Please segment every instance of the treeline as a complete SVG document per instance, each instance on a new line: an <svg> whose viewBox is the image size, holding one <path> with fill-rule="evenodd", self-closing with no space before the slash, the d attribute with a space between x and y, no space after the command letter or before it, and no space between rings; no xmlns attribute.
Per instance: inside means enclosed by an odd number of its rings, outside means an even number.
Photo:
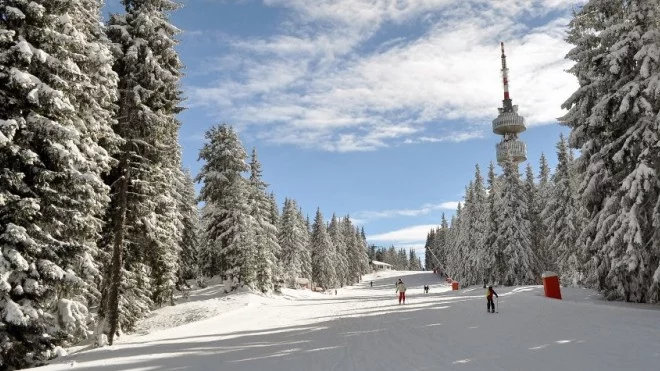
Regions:
<svg viewBox="0 0 660 371"><path fill-rule="evenodd" d="M274 196L266 192L267 185L262 179L261 165L258 160L256 150L252 151L250 162L246 163L247 155L236 133L230 126L222 125L210 129L206 134L206 140L199 157L206 162L197 178L202 184L200 198L205 204L201 213L201 243L198 262L199 270L206 276L223 275L233 288L244 285L263 292L267 292L282 286L297 287L299 278L307 279L324 289L341 287L359 282L361 275L369 272L365 232L355 226L348 216L339 219L334 213L328 224L318 209L313 223L308 222L294 199L286 199L280 216Z"/></svg>
<svg viewBox="0 0 660 371"><path fill-rule="evenodd" d="M368 252L369 259L378 261L392 265L394 270L408 270L415 271L422 270L421 258L418 257L414 249L409 249L408 254L404 248L400 248L397 250L393 245L388 248L382 247L378 247L370 244Z"/></svg>
<svg viewBox="0 0 660 371"><path fill-rule="evenodd" d="M562 106L569 112L559 121L571 129L569 138L558 143L558 165L552 177L542 157L538 183L528 166L524 180L520 180L517 165L505 164L502 176L496 176L492 163L485 186L478 171L466 191L466 198L449 224L443 217L441 226L429 234L426 248L436 253L449 274L469 284L488 282L508 285L537 283L542 270L557 270L564 284L588 286L599 290L607 299L656 303L660 301L660 127L660 65L657 52L660 47L657 1L606 2L591 0L576 12L569 26L567 41L574 46L566 57L575 63L569 72L577 77L580 86ZM569 147L580 151L574 159Z"/></svg>

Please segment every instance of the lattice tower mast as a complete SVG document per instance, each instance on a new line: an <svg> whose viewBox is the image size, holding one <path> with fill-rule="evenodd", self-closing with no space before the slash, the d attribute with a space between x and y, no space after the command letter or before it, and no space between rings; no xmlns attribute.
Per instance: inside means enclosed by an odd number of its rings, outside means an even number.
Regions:
<svg viewBox="0 0 660 371"><path fill-rule="evenodd" d="M506 56L504 50L504 43L501 41L501 50L502 72L504 95L503 106L498 109L499 115L492 123L493 132L498 135L502 135L502 140L496 146L497 160L502 166L508 157L509 157L518 164L526 160L526 144L518 138L518 134L526 130L524 117L518 115L518 106L512 104L509 91L508 69L506 63Z"/></svg>

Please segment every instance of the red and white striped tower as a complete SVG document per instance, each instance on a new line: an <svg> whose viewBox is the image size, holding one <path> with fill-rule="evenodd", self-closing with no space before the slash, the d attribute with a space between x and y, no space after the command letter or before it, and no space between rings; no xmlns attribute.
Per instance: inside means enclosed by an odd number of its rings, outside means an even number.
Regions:
<svg viewBox="0 0 660 371"><path fill-rule="evenodd" d="M504 49L504 43L501 42L502 77L504 93L503 106L498 108L499 114L497 118L493 120L492 127L495 134L503 136L501 142L497 144L497 159L498 163L503 164L506 159L510 158L518 164L526 160L526 144L518 139L518 134L526 130L524 117L518 115L518 106L512 104L509 91L509 86L508 71Z"/></svg>

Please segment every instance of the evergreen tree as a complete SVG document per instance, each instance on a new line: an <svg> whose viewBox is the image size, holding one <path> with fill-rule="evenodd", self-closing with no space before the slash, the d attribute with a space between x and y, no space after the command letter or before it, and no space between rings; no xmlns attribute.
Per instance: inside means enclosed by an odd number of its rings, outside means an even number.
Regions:
<svg viewBox="0 0 660 371"><path fill-rule="evenodd" d="M363 249L362 241L358 240L358 235L354 232L354 228L349 217L343 218L341 224L341 232L346 245L348 269L348 279L347 284L351 285L359 282L362 274L366 273L363 266L366 253Z"/></svg>
<svg viewBox="0 0 660 371"><path fill-rule="evenodd" d="M36 1L5 0L0 5L0 158L0 294L0 369L35 366L50 358L53 346L63 341L70 343L87 336L88 305L98 302L97 239L102 227L101 217L108 202L108 189L99 175L109 170L113 159L108 154L119 142L112 129L117 91L117 77L111 67L112 60L100 21L100 3L85 1Z"/></svg>
<svg viewBox="0 0 660 371"><path fill-rule="evenodd" d="M301 250L299 251L301 264L301 277L305 278L312 279L312 257L311 236L308 225L308 219L303 214L301 210L299 209L297 214L296 227L297 232L300 237L300 242Z"/></svg>
<svg viewBox="0 0 660 371"><path fill-rule="evenodd" d="M369 273L371 270L367 253L368 244L365 232L363 226L358 230L356 226L356 238L358 242L358 247L359 251L358 253L360 257L361 269L360 271L361 275Z"/></svg>
<svg viewBox="0 0 660 371"><path fill-rule="evenodd" d="M473 207L474 201L474 184L471 180L465 190L466 197L463 204L460 216L460 228L458 229L457 238L454 242L455 244L455 279L460 281L467 285L472 284L471 269L472 258L471 255L475 248L474 227Z"/></svg>
<svg viewBox="0 0 660 371"><path fill-rule="evenodd" d="M498 208L501 203L502 192L500 183L495 173L495 165L490 161L487 181L488 185L487 210L488 216L486 241L484 245L485 249L482 261L482 265L484 272L483 280L488 283L494 284L500 277L499 273L503 268L503 248L498 237L499 230L500 216Z"/></svg>
<svg viewBox="0 0 660 371"><path fill-rule="evenodd" d="M205 250L202 255L206 261L199 261L206 275L226 275L228 279L235 279L251 285L256 281L256 260L257 250L252 237L252 219L248 202L250 190L248 182L240 175L249 169L245 161L247 155L234 130L225 124L208 130L205 136L207 141L200 151L200 158L206 161L196 179L203 182L199 199L207 204L202 216L205 227Z"/></svg>
<svg viewBox="0 0 660 371"><path fill-rule="evenodd" d="M119 328L130 329L139 317L126 317L126 313L145 313L141 308L172 302L179 269L178 260L182 226L178 214L177 191L177 174L180 170L180 149L178 143L178 131L180 124L176 116L182 109L179 105L182 99L179 87L183 67L174 48L177 43L175 36L180 32L169 21L169 13L180 6L169 0L124 0L126 15L112 15L107 32L113 44L114 69L119 76L119 118L115 130L125 141L117 154L118 164L106 180L112 187L112 202L106 217L108 223L102 241L110 258L106 259L105 288L103 302L99 310L99 331L108 333L110 344ZM143 295L149 281L148 296ZM121 312L125 321L118 323ZM131 292L130 288L139 288L139 292ZM122 302L133 307L124 309ZM127 282L130 276L134 282Z"/></svg>
<svg viewBox="0 0 660 371"><path fill-rule="evenodd" d="M536 195L531 206L533 213L537 218L532 225L532 243L538 256L541 267L545 270L555 269L555 260L553 257L553 252L548 246L546 242L550 231L542 214L547 207L552 195L553 190L553 185L550 181L550 169L544 154L542 152L539 163L539 168L538 183L536 189Z"/></svg>
<svg viewBox="0 0 660 371"><path fill-rule="evenodd" d="M542 221L541 216L542 210L538 207L542 204L538 201L539 195L539 189L535 182L535 176L531 164L527 163L525 171L525 180L523 185L526 204L528 205L528 209L526 218L530 223L530 237L531 247L538 259L539 268L548 266L548 262L544 258L543 254L545 251L542 247L542 237L539 232Z"/></svg>
<svg viewBox="0 0 660 371"><path fill-rule="evenodd" d="M581 179L579 191L589 219L578 241L589 261L588 270L590 282L604 293L607 298L638 302L660 302L660 179L658 166L660 155L657 146L660 130L660 90L658 86L660 67L657 51L660 46L658 17L660 6L656 0L607 1L591 0L575 16L569 26L568 42L575 45L566 57L576 62L570 71L577 77L580 87L562 106L570 111L561 120L571 128L570 145L579 149L578 170Z"/></svg>
<svg viewBox="0 0 660 371"><path fill-rule="evenodd" d="M553 193L542 215L550 233L546 236L546 244L552 253L552 261L559 271L560 277L563 283L569 285L576 285L582 283L582 274L580 250L575 245L582 226L582 222L577 198L572 179L573 174L570 170L569 150L566 141L562 135L557 146L558 163L556 171L553 177Z"/></svg>
<svg viewBox="0 0 660 371"><path fill-rule="evenodd" d="M335 262L334 266L338 284L341 288L348 282L349 270L347 255L347 246L343 235L341 232L341 228L339 220L334 213L328 228L328 232L335 250Z"/></svg>
<svg viewBox="0 0 660 371"><path fill-rule="evenodd" d="M502 259L499 267L500 283L506 285L513 285L532 284L536 283L540 277L538 265L538 259L531 247L531 226L528 218L528 206L526 202L523 185L521 183L517 164L510 159L505 163L502 187L501 198L496 206L499 213L498 226L498 233L496 241L497 246L501 246Z"/></svg>
<svg viewBox="0 0 660 371"><path fill-rule="evenodd" d="M432 270L434 266L433 257L434 252L433 250L436 244L435 239L436 234L436 230L434 228L428 232L427 237L425 243L425 270Z"/></svg>
<svg viewBox="0 0 660 371"><path fill-rule="evenodd" d="M470 279L467 283L471 284L484 282L484 271L487 269L485 263L488 261L486 256L487 252L486 243L488 235L488 224L489 220L488 215L488 195L478 163L475 167L475 178L473 182L473 202L471 206L472 229L472 250L470 253L469 268L471 272Z"/></svg>
<svg viewBox="0 0 660 371"><path fill-rule="evenodd" d="M293 288L297 287L296 279L304 277L309 278L309 276L305 276L303 266L305 259L302 254L309 251L306 244L307 236L307 232L302 226L295 201L290 199L285 199L282 214L278 231L278 241L281 248L280 259L284 275L285 282L288 287Z"/></svg>
<svg viewBox="0 0 660 371"><path fill-rule="evenodd" d="M311 243L312 249L312 271L313 281L325 290L331 288L336 287L337 283L337 279L334 262L336 258L335 255L335 249L329 236L320 209L317 209L316 215L312 229Z"/></svg>
<svg viewBox="0 0 660 371"><path fill-rule="evenodd" d="M434 266L440 269L444 274L447 264L447 251L448 243L449 225L444 213L442 213L441 219L441 223L435 234L434 249L435 253L434 260L436 264Z"/></svg>
<svg viewBox="0 0 660 371"><path fill-rule="evenodd" d="M179 250L179 283L188 279L196 278L199 272L197 260L199 244L198 233L200 228L199 221L199 213L197 205L193 180L188 170L181 170L179 173L177 197L178 214L180 218L181 229L181 242Z"/></svg>
<svg viewBox="0 0 660 371"><path fill-rule="evenodd" d="M276 221L276 212L273 216L272 200L266 192L267 184L262 181L262 176L261 165L257 158L256 149L253 148L250 165L250 192L249 197L250 209L250 213L254 221L254 226L256 229L254 233L257 251L256 260L257 271L256 284L259 289L263 292L268 292L273 290L274 286L275 277L278 272L278 264L277 257L280 253L280 247L277 236L277 227L271 222Z"/></svg>
<svg viewBox="0 0 660 371"><path fill-rule="evenodd" d="M409 270L416 271L418 271L422 269L419 258L418 258L416 253L414 249L410 249L409 252Z"/></svg>

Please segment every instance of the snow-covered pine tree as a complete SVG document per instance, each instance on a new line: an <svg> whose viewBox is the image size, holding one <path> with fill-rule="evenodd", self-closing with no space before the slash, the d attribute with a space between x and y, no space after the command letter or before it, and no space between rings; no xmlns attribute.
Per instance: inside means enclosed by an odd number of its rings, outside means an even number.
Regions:
<svg viewBox="0 0 660 371"><path fill-rule="evenodd" d="M313 281L320 287L325 290L336 286L338 282L335 269L335 250L330 237L327 232L326 225L320 210L318 208L316 214L312 228L311 244L312 254L312 271Z"/></svg>
<svg viewBox="0 0 660 371"><path fill-rule="evenodd" d="M536 188L536 196L531 207L533 211L534 215L538 215L538 219L532 225L532 244L537 247L536 249L541 267L544 271L555 269L555 260L552 256L552 252L548 247L546 243L546 239L549 230L545 223L545 218L541 216L551 198L553 185L550 181L550 170L545 156L542 152L539 162L539 169L538 182Z"/></svg>
<svg viewBox="0 0 660 371"><path fill-rule="evenodd" d="M196 278L200 272L197 263L199 243L199 238L198 233L200 228L199 221L199 211L197 205L193 179L190 173L187 169L182 169L179 173L178 186L177 194L178 212L182 228L181 232L181 242L179 252L179 267L178 285L184 284L185 280Z"/></svg>
<svg viewBox="0 0 660 371"><path fill-rule="evenodd" d="M223 275L232 280L235 278L251 285L256 281L256 257L257 253L252 234L252 221L248 200L250 190L248 182L242 177L242 173L248 170L248 166L245 162L247 155L235 131L228 125L214 126L205 133L206 142L201 149L199 156L205 163L196 179L202 183L199 199L207 204L202 215L202 223L206 226L205 235L205 246L200 263L206 275ZM213 262L205 261L209 259Z"/></svg>
<svg viewBox="0 0 660 371"><path fill-rule="evenodd" d="M102 224L100 217L108 204L108 190L99 175L109 170L112 159L107 152L120 142L111 130L117 94L117 77L111 67L111 57L100 21L100 3L79 1L31 1L6 0L0 3L0 171L0 327L0 368L27 367L41 363L50 357L53 346L63 341L75 341L87 335L88 305L97 301L97 240Z"/></svg>
<svg viewBox="0 0 660 371"><path fill-rule="evenodd" d="M334 259L335 270L338 286L343 287L348 282L349 269L347 255L347 248L345 240L341 231L340 219L333 213L330 223L327 230L335 250L335 261Z"/></svg>
<svg viewBox="0 0 660 371"><path fill-rule="evenodd" d="M404 248L399 248L398 252L397 253L397 257L398 269L401 270L409 270L410 268L410 263L408 259L408 254Z"/></svg>
<svg viewBox="0 0 660 371"><path fill-rule="evenodd" d="M200 211L199 230L199 243L198 252L196 260L199 270L199 275L204 276L211 277L219 273L220 261L220 248L221 246L211 242L213 240L208 237L210 231L214 231L211 227L212 220L211 216L215 213L213 204L205 203Z"/></svg>
<svg viewBox="0 0 660 371"><path fill-rule="evenodd" d="M462 206L460 217L460 226L455 248L456 254L456 272L454 275L455 279L461 281L466 285L471 284L472 279L471 275L473 268L470 264L472 263L471 254L474 250L475 243L474 242L473 228L474 220L473 215L474 193L474 182L471 180L465 190L465 201Z"/></svg>
<svg viewBox="0 0 660 371"><path fill-rule="evenodd" d="M499 243L498 237L499 229L499 215L498 208L502 195L501 184L495 172L495 164L491 161L489 165L487 180L488 189L487 206L488 219L486 240L484 245L485 249L482 261L482 266L484 270L483 275L483 279L486 283L493 284L500 278L500 273L503 266L503 247Z"/></svg>
<svg viewBox="0 0 660 371"><path fill-rule="evenodd" d="M577 77L580 87L562 106L570 111L561 120L571 128L570 145L581 150L578 164L581 177L580 193L589 215L589 220L579 239L590 262L590 280L607 298L638 302L660 302L660 186L658 145L660 129L660 59L657 52L660 47L660 3L656 0L635 0L618 2L599 0L591 0L578 12L570 23L568 41L575 46L566 57L576 62L570 72Z"/></svg>
<svg viewBox="0 0 660 371"><path fill-rule="evenodd" d="M434 253L433 249L436 244L435 240L436 234L436 229L432 229L427 233L427 237L426 239L424 249L425 247L425 270L432 270L435 265L433 255Z"/></svg>
<svg viewBox="0 0 660 371"><path fill-rule="evenodd" d="M276 262L273 268L273 288L275 292L280 293L283 286L284 280L284 275L282 263L280 259L281 251L281 247L279 247L279 233L278 229L280 221L280 216L277 201L274 193L272 191L268 196L267 201L270 209L269 213L270 217L270 223L277 229L276 233L274 237L278 245L275 256Z"/></svg>
<svg viewBox="0 0 660 371"><path fill-rule="evenodd" d="M417 271L421 270L422 267L420 266L419 261L420 261L414 249L410 249L409 252L409 267L408 269L413 271Z"/></svg>
<svg viewBox="0 0 660 371"><path fill-rule="evenodd" d="M530 222L527 218L528 214L528 207L523 185L520 180L520 176L517 163L509 159L505 163L502 183L501 196L496 206L499 214L498 223L498 232L496 244L502 247L502 257L499 283L506 285L512 285L533 284L539 282L540 276L538 258L531 247L531 227Z"/></svg>
<svg viewBox="0 0 660 371"><path fill-rule="evenodd" d="M449 228L449 224L446 218L444 213L442 213L440 226L436 229L433 250L436 255L432 257L434 262L433 267L441 269L444 274L447 264L447 253Z"/></svg>
<svg viewBox="0 0 660 371"><path fill-rule="evenodd" d="M270 207L270 221L272 225L278 226L279 224L279 220L280 216L277 201L274 193L272 191L268 196L269 203Z"/></svg>
<svg viewBox="0 0 660 371"><path fill-rule="evenodd" d="M461 266L461 259L459 247L461 231L461 221L463 207L462 203L459 203L451 221L451 227L447 236L447 244L446 242L447 250L447 270L449 275L453 278L457 278L459 273L462 271Z"/></svg>
<svg viewBox="0 0 660 371"><path fill-rule="evenodd" d="M347 284L351 285L359 282L360 278L363 273L363 262L365 251L363 254L363 246L357 235L356 235L350 218L347 216L341 220L341 232L346 245L348 269L348 277Z"/></svg>
<svg viewBox="0 0 660 371"><path fill-rule="evenodd" d="M472 250L470 254L469 266L472 271L469 283L474 284L484 282L485 261L487 261L486 254L487 253L486 242L488 234L488 224L489 220L488 215L488 195L478 163L475 167L475 178L473 182L473 202L471 207L472 229Z"/></svg>
<svg viewBox="0 0 660 371"><path fill-rule="evenodd" d="M311 236L308 225L308 219L303 214L302 210L298 209L296 224L296 233L300 238L299 253L301 265L301 277L305 278L312 279L312 261L311 240ZM297 206L295 200L293 204Z"/></svg>
<svg viewBox="0 0 660 371"><path fill-rule="evenodd" d="M254 237L257 244L257 249L256 262L257 268L256 287L263 292L269 292L273 290L275 282L275 276L278 272L278 262L277 257L280 253L280 248L277 235L278 234L277 227L271 222L276 221L270 196L266 192L267 185L262 179L262 174L261 165L258 160L256 149L253 148L250 165L250 176L249 180L250 188L249 199L250 209L250 213L254 221Z"/></svg>
<svg viewBox="0 0 660 371"><path fill-rule="evenodd" d="M297 287L297 279L303 277L302 259L301 252L308 248L303 244L303 237L300 232L308 233L299 230L298 211L295 201L285 198L284 205L278 228L278 242L280 246L280 260L283 270L285 283L288 287L293 288Z"/></svg>
<svg viewBox="0 0 660 371"><path fill-rule="evenodd" d="M539 270L546 270L548 266L546 261L542 258L544 257L541 242L537 238L539 235L539 226L542 225L541 216L542 211L536 207L541 203L538 202L539 194L539 189L535 181L535 176L531 164L527 163L525 170L525 179L523 185L526 203L528 206L526 219L530 222L530 239L531 247L538 259Z"/></svg>
<svg viewBox="0 0 660 371"><path fill-rule="evenodd" d="M180 6L171 0L124 0L126 14L111 16L108 28L108 36L113 43L114 69L119 76L119 115L115 130L125 141L117 154L118 165L105 181L112 186L112 203L106 217L108 223L102 240L112 261L105 275L104 301L99 310L99 331L108 333L110 343L120 326L125 330L130 329L138 317L127 317L126 313L144 313L142 308L172 302L179 269L178 262L181 226L178 211L176 183L181 161L178 140L179 122L175 116L183 109L179 106L182 100L179 86L183 67L174 48L177 44L176 35L180 32L169 21L169 13ZM117 323L121 311L125 322ZM134 283L125 282L129 276L134 278ZM122 302L134 308L121 308ZM129 287L140 288L133 292L127 291ZM145 292L148 281L150 288Z"/></svg>
<svg viewBox="0 0 660 371"><path fill-rule="evenodd" d="M356 227L356 236L358 241L359 247L359 252L361 264L361 275L366 274L371 272L370 264L367 252L368 246L367 238L365 232L364 227Z"/></svg>
<svg viewBox="0 0 660 371"><path fill-rule="evenodd" d="M545 224L552 233L547 235L545 243L551 253L553 267L557 267L563 284L568 285L577 285L582 283L582 261L581 252L576 244L582 225L580 210L574 187L575 183L572 179L573 173L570 169L570 160L568 144L562 135L557 146L558 165L552 180L554 185L552 189L552 194L542 215Z"/></svg>

